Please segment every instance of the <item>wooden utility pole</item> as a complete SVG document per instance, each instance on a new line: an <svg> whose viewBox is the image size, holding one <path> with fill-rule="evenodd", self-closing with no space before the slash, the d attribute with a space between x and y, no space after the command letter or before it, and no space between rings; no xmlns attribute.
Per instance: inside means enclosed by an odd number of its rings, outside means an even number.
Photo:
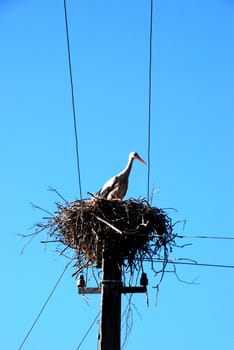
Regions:
<svg viewBox="0 0 234 350"><path fill-rule="evenodd" d="M122 261L120 257L122 253L112 251L111 243L112 243L110 239L104 239L102 251L102 277L101 288L87 288L84 284L84 279L81 274L78 286L78 294L90 294L101 293L101 316L100 339L100 345L99 350L120 350L121 346L121 293L145 293L147 289L147 279L146 274L142 273L141 286L131 287L125 287L122 285L121 274L121 269Z"/></svg>
<svg viewBox="0 0 234 350"><path fill-rule="evenodd" d="M118 257L108 254L108 248L104 249L102 263L102 281L101 292L102 296L101 303L101 318L100 341L100 350L120 350L120 340L121 310L121 294L122 290L121 273L121 265L119 261L118 262Z"/></svg>

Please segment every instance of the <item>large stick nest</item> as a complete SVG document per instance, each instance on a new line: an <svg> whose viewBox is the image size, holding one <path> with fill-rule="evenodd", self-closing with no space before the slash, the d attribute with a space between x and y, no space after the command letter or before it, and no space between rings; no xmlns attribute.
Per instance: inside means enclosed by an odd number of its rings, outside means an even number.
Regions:
<svg viewBox="0 0 234 350"><path fill-rule="evenodd" d="M79 271L90 264L96 264L96 267L100 267L101 259L104 247L104 242L108 242L108 254L114 257L118 256L120 262L125 264L125 266L136 266L136 259L153 258L157 254L161 248L167 249L173 241L175 237L172 233L172 227L170 219L163 210L155 207L151 207L145 200L128 200L124 201L116 200L109 200L102 198L93 198L89 200L77 200L64 205L58 204L58 210L54 217L50 219L46 227L50 226L50 235L67 247L72 248L77 253L77 266Z"/></svg>

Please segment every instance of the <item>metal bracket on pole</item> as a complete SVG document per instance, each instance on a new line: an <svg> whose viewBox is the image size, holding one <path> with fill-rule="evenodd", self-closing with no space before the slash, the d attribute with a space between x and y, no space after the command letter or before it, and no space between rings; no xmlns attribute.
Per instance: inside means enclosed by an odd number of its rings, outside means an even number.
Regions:
<svg viewBox="0 0 234 350"><path fill-rule="evenodd" d="M82 287L78 287L78 294L84 295L85 294L100 294L101 292L101 288L90 288Z"/></svg>
<svg viewBox="0 0 234 350"><path fill-rule="evenodd" d="M127 293L146 293L147 291L147 290L146 286L139 287L135 286L137 287L123 287L122 289L122 293L126 294Z"/></svg>
<svg viewBox="0 0 234 350"><path fill-rule="evenodd" d="M147 289L146 286L132 287L124 287L124 285L121 289L121 293L125 294L130 293L146 293ZM101 292L101 288L94 288L78 287L78 294L84 295L85 294L100 294ZM102 281L102 284L119 284L122 282L117 281L113 281L107 280L109 281Z"/></svg>

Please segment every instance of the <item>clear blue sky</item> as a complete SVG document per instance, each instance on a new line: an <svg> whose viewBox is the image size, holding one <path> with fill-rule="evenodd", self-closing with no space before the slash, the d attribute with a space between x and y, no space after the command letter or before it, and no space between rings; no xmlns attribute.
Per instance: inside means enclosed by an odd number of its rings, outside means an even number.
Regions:
<svg viewBox="0 0 234 350"><path fill-rule="evenodd" d="M48 244L46 251L40 242L45 236L36 238L20 256L21 250L25 242L17 237L17 233L31 233L30 227L41 221L43 213L33 210L29 203L33 202L50 211L55 210L56 194L46 191L49 186L56 188L70 201L78 197L75 151L63 8L63 1L1 0L0 5L0 33L1 51L0 60L1 94L0 112L2 123L0 130L1 154L1 235L2 239L1 252L2 283L1 298L1 349L17 349L61 273L67 261L56 253L56 247ZM170 213L174 220L187 219L184 232L181 225L176 227L178 234L234 236L233 205L234 192L233 139L234 121L234 3L229 0L154 1L152 92L151 187L159 188L160 192L155 195L153 205L163 208L174 207L179 213ZM68 6L73 73L77 113L82 187L83 194L97 191L108 178L123 169L130 151L136 151L147 161L147 125L149 1L78 1L70 0ZM178 349L182 350L234 348L233 315L234 270L213 268L182 266L177 271L181 279L191 281L197 278L198 285L188 285L179 282L173 274L167 274L161 286L157 308L155 302L154 277L150 276L149 295L151 305L147 309L144 295L134 296L141 319L135 311L133 327L126 349ZM99 296L90 296L89 306L76 292L76 281L70 276L74 271L71 266L66 273L23 348L27 350L48 349L75 349L99 310L100 303ZM192 246L174 251L173 257L193 258L199 262L234 265L233 251L234 241L207 240L184 240L178 243L183 244L193 242ZM147 196L147 168L136 162L132 171L127 197ZM96 349L98 327L96 323L81 349Z"/></svg>

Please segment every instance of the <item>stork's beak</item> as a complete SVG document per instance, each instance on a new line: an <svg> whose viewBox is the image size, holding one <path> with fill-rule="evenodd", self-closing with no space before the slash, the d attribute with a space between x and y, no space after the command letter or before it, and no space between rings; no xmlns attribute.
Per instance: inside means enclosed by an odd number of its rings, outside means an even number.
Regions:
<svg viewBox="0 0 234 350"><path fill-rule="evenodd" d="M138 160L145 165L147 165L147 164L138 154L136 157L137 161Z"/></svg>

